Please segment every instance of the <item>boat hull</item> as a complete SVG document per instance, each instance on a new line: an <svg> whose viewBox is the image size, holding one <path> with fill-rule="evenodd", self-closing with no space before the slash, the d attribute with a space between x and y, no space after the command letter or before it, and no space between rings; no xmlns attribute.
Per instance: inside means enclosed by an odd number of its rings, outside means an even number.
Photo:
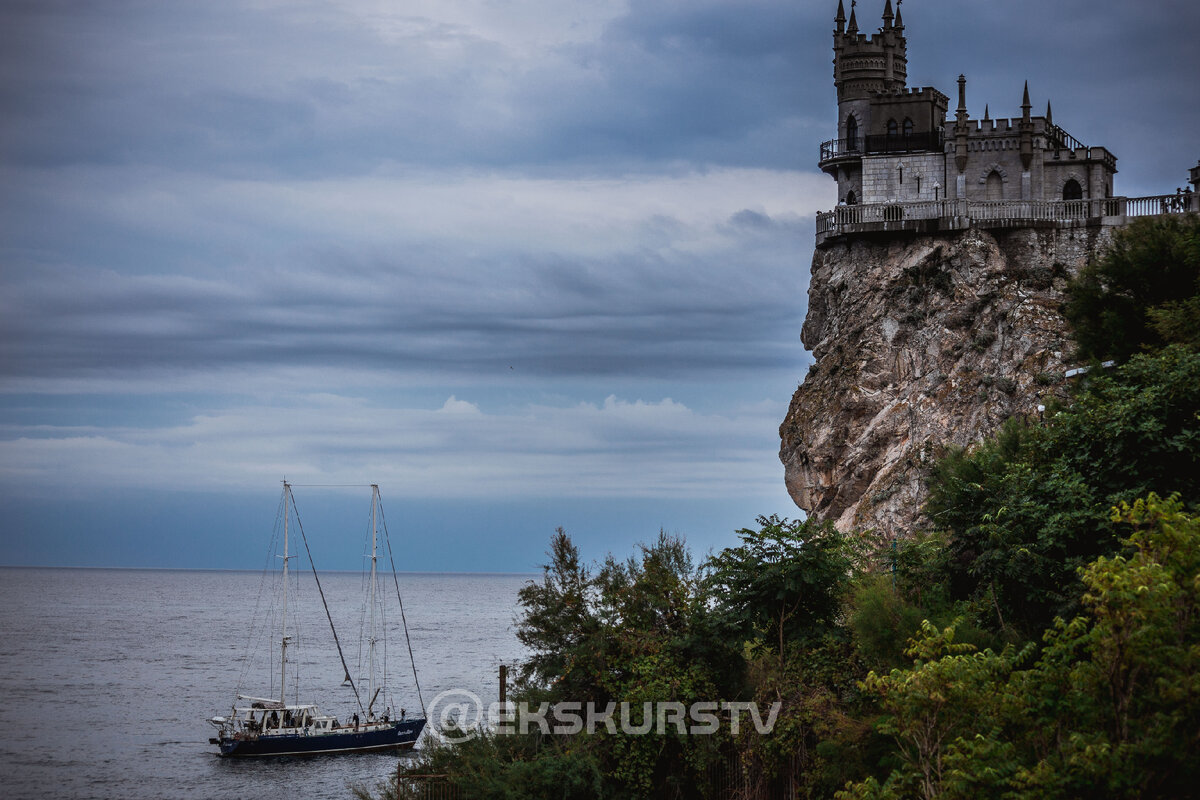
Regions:
<svg viewBox="0 0 1200 800"><path fill-rule="evenodd" d="M230 738L223 737L215 740L221 757L254 757L296 755L307 755L411 749L419 738L426 721L422 719L392 721L386 727L367 730L348 728L317 734L276 734L241 736Z"/></svg>

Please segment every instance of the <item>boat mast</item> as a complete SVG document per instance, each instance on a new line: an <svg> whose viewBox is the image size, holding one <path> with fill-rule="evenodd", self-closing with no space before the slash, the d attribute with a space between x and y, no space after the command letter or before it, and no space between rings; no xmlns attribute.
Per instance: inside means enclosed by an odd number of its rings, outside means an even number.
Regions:
<svg viewBox="0 0 1200 800"><path fill-rule="evenodd" d="M370 604L369 651L369 675L368 696L370 700L368 704L368 719L373 718L373 705L375 698L374 682L375 670L376 631L375 624L377 547L377 532L376 509L378 505L378 485L372 483L372 500L371 517L372 539L370 587Z"/></svg>
<svg viewBox="0 0 1200 800"><path fill-rule="evenodd" d="M286 669L286 652L288 640L287 633L287 596L288 574L288 518L290 514L290 485L284 480L284 516L283 539L283 589L281 645L281 705L286 705L285 691Z"/></svg>

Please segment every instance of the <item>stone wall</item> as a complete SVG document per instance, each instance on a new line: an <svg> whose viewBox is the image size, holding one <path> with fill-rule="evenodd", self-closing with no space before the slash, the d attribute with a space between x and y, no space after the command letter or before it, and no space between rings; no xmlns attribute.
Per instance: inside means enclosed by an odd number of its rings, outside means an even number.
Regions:
<svg viewBox="0 0 1200 800"><path fill-rule="evenodd" d="M946 157L941 153L908 153L900 155L878 156L867 156L863 158L863 167L861 203L867 204L924 200L945 199L946 174ZM903 182L901 182L901 167L903 167ZM935 198L935 183L939 188Z"/></svg>

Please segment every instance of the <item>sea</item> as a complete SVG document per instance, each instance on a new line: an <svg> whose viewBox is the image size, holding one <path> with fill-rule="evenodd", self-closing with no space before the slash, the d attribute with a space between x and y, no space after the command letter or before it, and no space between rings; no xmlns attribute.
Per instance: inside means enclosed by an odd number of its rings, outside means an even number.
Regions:
<svg viewBox="0 0 1200 800"><path fill-rule="evenodd" d="M278 613L269 610L280 589L278 580L259 572L95 569L0 568L0 798L352 798L355 785L374 790L409 755L374 753L264 759L225 759L217 757L210 717L229 714L236 692L268 698L279 694ZM377 662L387 655L387 688L377 706L414 716L440 696L478 697L484 705L497 699L499 666L517 664L525 653L514 634L518 591L533 575L388 573L376 582L380 598L403 599L404 620L397 609L379 612ZM344 674L314 579L302 574L291 581L289 659L299 674L287 678L288 702L317 702L322 710L348 720L357 708L351 688L342 684ZM357 573L331 573L318 576L351 672L360 676L369 651L359 645L360 633L369 628L363 576ZM403 633L407 621L411 658Z"/></svg>

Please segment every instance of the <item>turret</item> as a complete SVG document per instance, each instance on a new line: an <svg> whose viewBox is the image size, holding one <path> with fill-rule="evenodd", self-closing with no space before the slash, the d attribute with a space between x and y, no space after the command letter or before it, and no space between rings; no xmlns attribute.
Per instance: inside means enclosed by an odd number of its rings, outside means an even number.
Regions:
<svg viewBox="0 0 1200 800"><path fill-rule="evenodd" d="M958 78L958 106L956 110L956 123L954 127L955 143L955 162L958 172L962 173L966 167L968 156L968 147L967 142L968 132L968 114L966 102L966 80L965 75L961 74Z"/></svg>
<svg viewBox="0 0 1200 800"><path fill-rule="evenodd" d="M1019 126L1019 149L1023 170L1028 173L1032 164L1033 152L1033 126L1031 114L1031 105L1029 95L1028 81L1025 81L1022 103L1022 117Z"/></svg>
<svg viewBox="0 0 1200 800"><path fill-rule="evenodd" d="M908 172L917 178L906 183L901 176L906 165L884 166L885 174L897 176L897 189L889 188L875 178L864 184L864 166L870 158L877 172L880 167L879 157L902 157L898 154L944 154L944 135L948 98L933 88L907 88L907 45L898 11L901 0L884 0L881 29L872 34L858 32L856 0L851 1L848 20L844 0L838 0L833 36L834 80L837 96L837 136L821 146L820 169L838 181L838 199L842 203L876 202L899 191L906 196L934 195L930 187L945 181L944 172L930 166L934 159L926 158Z"/></svg>
<svg viewBox="0 0 1200 800"><path fill-rule="evenodd" d="M839 105L847 101L869 99L875 92L892 92L905 89L907 81L907 58L906 41L901 31L892 25L891 1L887 0L884 15L885 26L881 31L869 36L859 32L856 16L856 1L852 0L849 20L843 29L844 4L839 0L838 14L835 18L834 49L835 53L835 80ZM843 118L847 109L841 109Z"/></svg>

